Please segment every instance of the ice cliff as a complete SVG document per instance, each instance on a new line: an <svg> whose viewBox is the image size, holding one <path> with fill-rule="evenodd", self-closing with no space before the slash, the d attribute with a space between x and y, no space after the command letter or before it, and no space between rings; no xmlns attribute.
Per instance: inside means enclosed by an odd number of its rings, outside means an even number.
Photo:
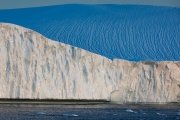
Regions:
<svg viewBox="0 0 180 120"><path fill-rule="evenodd" d="M86 51L82 49L48 39L33 31L16 25L4 23L0 23L0 98L37 99L103 99L120 102L118 103L127 102L175 102L180 101L180 62L172 62L168 61L160 62L130 62L125 60L115 59L112 61L102 56Z"/></svg>

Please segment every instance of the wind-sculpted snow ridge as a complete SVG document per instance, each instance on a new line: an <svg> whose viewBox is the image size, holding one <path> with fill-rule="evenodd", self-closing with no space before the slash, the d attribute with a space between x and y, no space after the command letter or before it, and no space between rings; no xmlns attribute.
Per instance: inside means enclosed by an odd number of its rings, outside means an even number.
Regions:
<svg viewBox="0 0 180 120"><path fill-rule="evenodd" d="M0 21L5 22L17 24L36 31L41 34L48 38L65 43L90 51L94 53L100 54L112 60L116 58L124 59L132 61L179 61L180 59L180 8L167 7L134 5L77 5L73 4L71 5L63 5L46 7L32 8L22 9L4 10L0 10Z"/></svg>
<svg viewBox="0 0 180 120"><path fill-rule="evenodd" d="M16 25L4 23L0 23L0 86L0 98L3 99L84 99L91 100L104 99L110 101L115 101L119 103L130 102L178 102L180 99L180 62L130 62L125 60L115 59L112 61L105 57L86 51L82 49L48 39L33 31Z"/></svg>

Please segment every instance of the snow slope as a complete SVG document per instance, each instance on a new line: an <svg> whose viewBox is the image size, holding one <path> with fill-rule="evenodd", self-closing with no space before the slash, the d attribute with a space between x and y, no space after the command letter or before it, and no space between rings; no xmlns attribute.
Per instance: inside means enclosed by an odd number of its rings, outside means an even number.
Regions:
<svg viewBox="0 0 180 120"><path fill-rule="evenodd" d="M179 61L180 59L180 8L170 7L166 7L134 5L87 5L73 4L71 5L63 5L46 7L32 8L20 9L4 10L0 10L0 22L5 22L17 24L36 31L41 34L48 38L82 48L89 51L105 56L110 59L119 58L128 60L133 61L162 61L164 60Z"/></svg>
<svg viewBox="0 0 180 120"><path fill-rule="evenodd" d="M0 89L0 98L31 99L103 99L112 101L116 101L121 103L126 102L175 102L180 101L180 62L129 62L124 60L116 59L112 61L102 56L65 44L48 39L33 31L16 25L10 24L0 23Z"/></svg>

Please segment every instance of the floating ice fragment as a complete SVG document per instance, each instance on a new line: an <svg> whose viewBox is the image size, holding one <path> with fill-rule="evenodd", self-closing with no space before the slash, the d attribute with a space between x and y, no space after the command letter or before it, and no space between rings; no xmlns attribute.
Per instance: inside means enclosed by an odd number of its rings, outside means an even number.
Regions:
<svg viewBox="0 0 180 120"><path fill-rule="evenodd" d="M38 115L45 115L47 113L43 112L37 112Z"/></svg>
<svg viewBox="0 0 180 120"><path fill-rule="evenodd" d="M126 112L134 112L130 109L127 109Z"/></svg>
<svg viewBox="0 0 180 120"><path fill-rule="evenodd" d="M160 115L164 116L166 114L162 114L157 112L158 115Z"/></svg>
<svg viewBox="0 0 180 120"><path fill-rule="evenodd" d="M113 114L113 116L119 115L117 114Z"/></svg>
<svg viewBox="0 0 180 120"><path fill-rule="evenodd" d="M126 112L137 113L137 112L130 110L132 109L127 109Z"/></svg>
<svg viewBox="0 0 180 120"><path fill-rule="evenodd" d="M79 115L73 114L62 114L62 116L71 117L77 117Z"/></svg>

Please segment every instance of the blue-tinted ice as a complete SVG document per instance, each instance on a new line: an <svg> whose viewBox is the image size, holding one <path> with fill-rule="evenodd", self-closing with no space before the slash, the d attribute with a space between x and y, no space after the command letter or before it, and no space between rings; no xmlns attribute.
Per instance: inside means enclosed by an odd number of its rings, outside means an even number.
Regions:
<svg viewBox="0 0 180 120"><path fill-rule="evenodd" d="M126 112L134 113L138 113L137 112L130 109L127 109Z"/></svg>

